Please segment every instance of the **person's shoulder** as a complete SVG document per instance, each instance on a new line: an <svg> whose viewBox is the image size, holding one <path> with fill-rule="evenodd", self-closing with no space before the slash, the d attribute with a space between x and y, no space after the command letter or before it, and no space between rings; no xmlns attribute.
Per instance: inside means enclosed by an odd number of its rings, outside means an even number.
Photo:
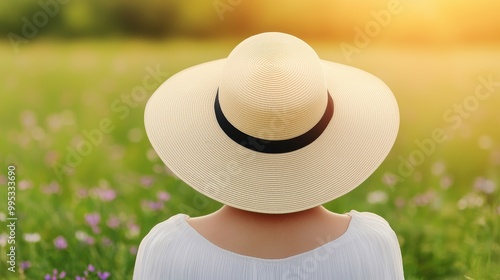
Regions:
<svg viewBox="0 0 500 280"><path fill-rule="evenodd" d="M376 241L388 241L392 242L397 241L396 235L394 231L388 222L382 217L374 213L368 212L360 212L353 210L349 214L352 218L351 222L356 231L361 235L367 240Z"/></svg>
<svg viewBox="0 0 500 280"><path fill-rule="evenodd" d="M164 244L170 242L177 237L180 236L185 228L184 225L187 216L183 214L178 214L171 217L166 220L155 225L143 239L141 243L140 247L151 247L153 248L160 244L166 245Z"/></svg>
<svg viewBox="0 0 500 280"><path fill-rule="evenodd" d="M389 226L389 223L381 216L377 214L370 212L359 212L355 210L349 211L349 215L359 221L370 224L378 224L382 225Z"/></svg>
<svg viewBox="0 0 500 280"><path fill-rule="evenodd" d="M179 254L183 252L183 246L188 242L184 237L188 229L186 220L187 215L181 214L177 214L154 226L141 241L139 247L136 258L133 279L164 279L162 275L168 272L169 267L165 264L174 263Z"/></svg>
<svg viewBox="0 0 500 280"><path fill-rule="evenodd" d="M381 223L389 225L389 223L381 216L371 212L359 212L355 210L351 210L349 213L350 216L364 221L377 223Z"/></svg>
<svg viewBox="0 0 500 280"><path fill-rule="evenodd" d="M368 266L368 270L373 271L371 279L404 279L401 251L396 234L387 221L382 217L376 214L368 212L363 212L351 211L353 230L356 232L352 234L354 241L352 244L356 244L358 250L362 250L366 258L372 260L369 262L364 262L363 265Z"/></svg>

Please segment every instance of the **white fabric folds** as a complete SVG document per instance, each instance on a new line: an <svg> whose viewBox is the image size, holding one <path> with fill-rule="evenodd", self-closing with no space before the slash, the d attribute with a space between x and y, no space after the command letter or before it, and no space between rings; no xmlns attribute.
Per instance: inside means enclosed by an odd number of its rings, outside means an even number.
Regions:
<svg viewBox="0 0 500 280"><path fill-rule="evenodd" d="M401 253L397 238L390 226L382 217L371 213L352 210L348 213L352 218L346 232L337 239L319 241L319 247L309 251L283 259L264 259L241 255L223 249L208 241L186 222L187 215L178 214L155 226L142 241L139 248L134 271L134 280L267 280L285 280L312 279L316 280L337 279L347 280L352 279L397 280L404 279Z"/></svg>

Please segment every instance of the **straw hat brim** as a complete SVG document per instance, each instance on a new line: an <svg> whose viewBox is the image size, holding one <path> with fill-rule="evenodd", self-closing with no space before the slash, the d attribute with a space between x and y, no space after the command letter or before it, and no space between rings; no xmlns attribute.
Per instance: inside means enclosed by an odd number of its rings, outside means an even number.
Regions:
<svg viewBox="0 0 500 280"><path fill-rule="evenodd" d="M381 164L393 146L399 127L399 110L394 96L385 83L371 74L357 68L322 60L329 92L334 102L334 115L324 132L312 143L298 150L279 154L269 154L253 151L243 147L229 138L219 126L214 113L214 103L225 59L221 59L194 66L178 73L163 83L148 101L145 112L145 129L154 149L168 168L187 184L201 193L224 204L248 211L275 214L302 211L329 202L353 190L369 177Z"/></svg>

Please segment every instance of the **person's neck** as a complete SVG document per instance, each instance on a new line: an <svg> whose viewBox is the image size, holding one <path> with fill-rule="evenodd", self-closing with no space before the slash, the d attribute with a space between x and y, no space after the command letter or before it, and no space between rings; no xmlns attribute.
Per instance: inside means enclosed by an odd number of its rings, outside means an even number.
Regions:
<svg viewBox="0 0 500 280"><path fill-rule="evenodd" d="M218 215L222 217L231 219L250 220L257 222L267 222L276 223L290 221L294 221L299 222L308 219L323 218L328 215L332 213L320 205L316 207L302 211L292 213L278 214L269 214L246 211L225 205L216 212L214 214Z"/></svg>

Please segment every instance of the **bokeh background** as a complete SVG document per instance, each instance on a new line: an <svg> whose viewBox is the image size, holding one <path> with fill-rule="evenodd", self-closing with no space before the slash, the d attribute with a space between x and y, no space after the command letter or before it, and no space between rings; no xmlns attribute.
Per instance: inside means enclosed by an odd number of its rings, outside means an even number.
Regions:
<svg viewBox="0 0 500 280"><path fill-rule="evenodd" d="M194 191L170 174L151 147L144 132L143 113L147 99L164 80L184 68L210 60L226 57L238 42L253 34L269 31L287 32L306 40L322 58L362 68L378 76L391 87L400 105L401 117L400 133L393 150L379 170L356 190L326 205L332 211L346 212L352 209L375 212L388 220L398 236L403 256L406 279L500 279L500 31L499 2L492 0L461 1L403 0L349 1L345 0L321 1L211 0L207 1L133 0L20 0L0 2L0 127L1 197L0 220L7 225L12 217L17 217L15 233L6 226L0 227L0 279L131 279L139 240L157 223L179 212L195 216L212 212L221 205ZM15 165L15 212L9 212L7 190L8 168ZM15 273L8 270L11 238L15 240Z"/></svg>

